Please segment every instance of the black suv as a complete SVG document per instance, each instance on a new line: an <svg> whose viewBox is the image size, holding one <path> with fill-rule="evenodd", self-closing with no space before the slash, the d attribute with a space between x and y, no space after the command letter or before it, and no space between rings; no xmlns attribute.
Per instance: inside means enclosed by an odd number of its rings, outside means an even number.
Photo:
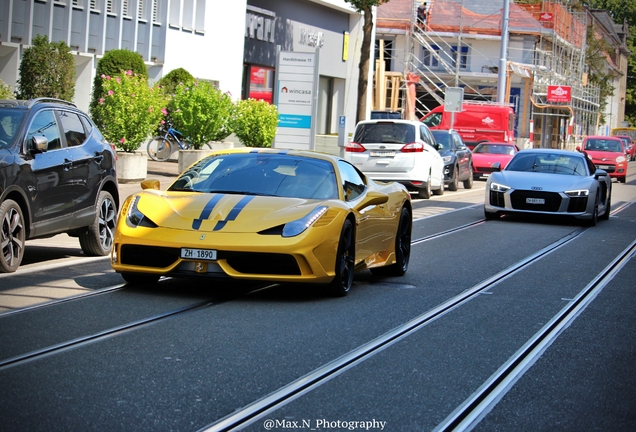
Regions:
<svg viewBox="0 0 636 432"><path fill-rule="evenodd" d="M465 189L471 189L473 186L473 176L472 153L464 143L460 135L454 130L446 130L439 129L431 131L440 147L439 152L443 159L444 163L444 183L449 186L449 191L457 191L459 181L462 181Z"/></svg>
<svg viewBox="0 0 636 432"><path fill-rule="evenodd" d="M111 250L119 203L119 197L116 173L116 157L113 147L107 142L87 115L70 102L48 98L40 98L31 100L0 100L0 207L1 243L0 272L13 272L19 267L24 254L25 240L49 237L62 233L79 238L81 248L85 254L94 256L107 255Z"/></svg>

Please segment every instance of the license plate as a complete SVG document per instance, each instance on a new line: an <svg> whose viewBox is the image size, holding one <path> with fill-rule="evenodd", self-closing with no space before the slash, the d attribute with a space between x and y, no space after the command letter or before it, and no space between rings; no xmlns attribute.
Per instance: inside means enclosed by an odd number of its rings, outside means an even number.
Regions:
<svg viewBox="0 0 636 432"><path fill-rule="evenodd" d="M611 167L608 165L599 165L598 168L603 170L607 170Z"/></svg>
<svg viewBox="0 0 636 432"><path fill-rule="evenodd" d="M394 151L371 151L370 154L371 157L394 157L396 154L396 152Z"/></svg>
<svg viewBox="0 0 636 432"><path fill-rule="evenodd" d="M205 260L209 261L213 261L217 259L217 250L201 249L185 248L181 248L181 258L188 259Z"/></svg>
<svg viewBox="0 0 636 432"><path fill-rule="evenodd" d="M529 204L545 204L545 199L535 198L526 198L526 203Z"/></svg>

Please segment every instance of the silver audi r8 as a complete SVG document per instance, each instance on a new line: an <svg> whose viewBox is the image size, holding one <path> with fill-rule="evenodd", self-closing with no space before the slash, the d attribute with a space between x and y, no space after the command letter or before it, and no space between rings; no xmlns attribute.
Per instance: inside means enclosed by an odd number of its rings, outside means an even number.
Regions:
<svg viewBox="0 0 636 432"><path fill-rule="evenodd" d="M584 220L591 226L595 226L599 218L605 220L609 218L611 203L611 178L606 171L597 169L585 153L551 149L529 149L518 152L503 171L497 168L487 180L484 212L487 220L497 219L503 213L526 213L560 215L573 217Z"/></svg>

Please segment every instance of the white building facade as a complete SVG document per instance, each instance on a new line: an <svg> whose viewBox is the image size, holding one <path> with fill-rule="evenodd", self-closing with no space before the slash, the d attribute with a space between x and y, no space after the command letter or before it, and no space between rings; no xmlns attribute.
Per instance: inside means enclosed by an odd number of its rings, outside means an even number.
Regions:
<svg viewBox="0 0 636 432"><path fill-rule="evenodd" d="M74 103L81 109L88 110L97 63L106 52L116 49L125 49L140 53L145 63L152 83L174 69L183 67L197 79L212 81L224 92L229 92L234 99L250 97L251 79L260 73L258 69L274 71L275 50L302 52L320 51L319 123L316 133L336 133L338 117L344 115L355 118L359 56L362 34L363 17L343 0L55 0L0 0L0 78L15 91L19 75L19 67L22 54L36 35L45 35L53 42L64 41L70 48L75 59L76 81ZM274 85L270 80L265 87Z"/></svg>

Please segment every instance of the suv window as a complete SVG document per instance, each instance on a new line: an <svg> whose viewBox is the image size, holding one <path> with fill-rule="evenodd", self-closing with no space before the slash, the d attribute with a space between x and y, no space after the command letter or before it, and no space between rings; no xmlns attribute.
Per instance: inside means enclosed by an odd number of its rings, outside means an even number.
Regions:
<svg viewBox="0 0 636 432"><path fill-rule="evenodd" d="M430 130L426 126L422 125L420 125L420 131L421 139L431 146L435 146L436 142L436 141Z"/></svg>
<svg viewBox="0 0 636 432"><path fill-rule="evenodd" d="M23 121L26 111L19 111L11 109L0 109L0 149L11 147Z"/></svg>
<svg viewBox="0 0 636 432"><path fill-rule="evenodd" d="M83 144L87 137L81 121L77 114L66 111L59 111L59 116L66 139L67 144L69 147Z"/></svg>
<svg viewBox="0 0 636 432"><path fill-rule="evenodd" d="M48 150L57 149L62 148L61 139L55 116L53 110L43 110L36 114L27 132L27 141L30 143L34 136L44 136L48 141Z"/></svg>

